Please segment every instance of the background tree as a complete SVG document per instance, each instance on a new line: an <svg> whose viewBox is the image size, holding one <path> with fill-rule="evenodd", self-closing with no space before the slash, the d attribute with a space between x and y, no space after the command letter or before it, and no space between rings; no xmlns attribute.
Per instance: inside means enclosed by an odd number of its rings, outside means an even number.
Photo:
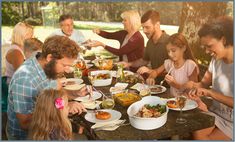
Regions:
<svg viewBox="0 0 235 142"><path fill-rule="evenodd" d="M203 24L219 16L227 15L226 14L227 2L183 2L183 5L180 19L179 32L181 32L185 35L189 42L190 47L192 48L194 54L197 59L200 59L199 62L200 63L207 66L208 65L210 60L210 56L206 55L202 48L198 48L200 47L200 43L199 39L198 34L197 34L202 24Z"/></svg>

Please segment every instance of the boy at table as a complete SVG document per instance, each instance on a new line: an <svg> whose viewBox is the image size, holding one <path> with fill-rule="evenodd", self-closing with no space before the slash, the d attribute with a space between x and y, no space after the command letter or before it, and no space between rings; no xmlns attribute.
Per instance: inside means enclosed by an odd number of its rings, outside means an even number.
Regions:
<svg viewBox="0 0 235 142"><path fill-rule="evenodd" d="M143 31L149 40L148 40L144 53L144 57L140 59L133 62L119 62L125 66L123 67L141 67L136 71L141 74L145 73L150 74L151 73L153 69L160 67L164 62L164 60L168 59L168 55L165 46L169 36L166 32L160 29L160 15L157 11L153 10L148 10L141 18L141 20ZM158 83L164 78L160 76L157 80ZM147 66L150 62L151 64L151 68L147 67Z"/></svg>
<svg viewBox="0 0 235 142"><path fill-rule="evenodd" d="M27 132L29 125L31 121L32 113L36 99L36 98L40 91L51 88L60 89L62 85L57 77L58 73L63 73L67 68L73 64L74 60L76 60L79 48L75 42L66 37L62 36L53 36L48 38L43 45L42 52L40 56L36 56L29 59L25 61L15 73L13 76L9 86L8 106L7 115L8 113L7 131L7 135L9 140L25 140L27 137ZM83 105L77 102L69 102L69 112L73 114L80 113L86 110ZM78 95L83 96L87 94L86 88L82 88Z"/></svg>

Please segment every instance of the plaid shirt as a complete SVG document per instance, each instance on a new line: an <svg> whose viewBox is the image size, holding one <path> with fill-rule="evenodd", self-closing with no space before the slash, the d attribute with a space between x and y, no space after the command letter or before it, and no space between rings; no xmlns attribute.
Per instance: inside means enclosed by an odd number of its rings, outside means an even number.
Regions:
<svg viewBox="0 0 235 142"><path fill-rule="evenodd" d="M31 114L33 110L37 95L38 95L41 90L48 88L56 88L57 84L55 80L51 80L47 79L47 77L44 71L37 60L35 56L25 61L15 73L13 76L9 86L8 107L7 114L8 112L8 123L7 127L8 133L12 136L17 138L18 139L27 139L27 131L25 131L21 129L17 118L16 117L16 113L25 114Z"/></svg>

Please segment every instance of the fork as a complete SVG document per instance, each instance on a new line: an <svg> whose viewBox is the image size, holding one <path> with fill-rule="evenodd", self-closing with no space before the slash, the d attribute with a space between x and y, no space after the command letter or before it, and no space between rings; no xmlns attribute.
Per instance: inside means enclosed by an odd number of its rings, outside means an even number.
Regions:
<svg viewBox="0 0 235 142"><path fill-rule="evenodd" d="M100 127L94 128L95 131L100 130L111 127L119 126L123 126L130 125L130 123L125 123L125 121L122 122L118 124L110 125L105 125Z"/></svg>
<svg viewBox="0 0 235 142"><path fill-rule="evenodd" d="M91 100L93 95L93 89L91 85L88 85L86 86L89 93L89 100Z"/></svg>
<svg viewBox="0 0 235 142"><path fill-rule="evenodd" d="M170 74L173 69L173 67L171 68L170 69L167 74L168 76ZM160 83L161 87L162 86L165 80L164 78Z"/></svg>

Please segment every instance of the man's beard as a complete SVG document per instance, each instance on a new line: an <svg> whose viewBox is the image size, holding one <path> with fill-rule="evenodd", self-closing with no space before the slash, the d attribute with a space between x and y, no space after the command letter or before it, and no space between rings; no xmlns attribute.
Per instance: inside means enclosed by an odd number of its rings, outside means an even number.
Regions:
<svg viewBox="0 0 235 142"><path fill-rule="evenodd" d="M155 34L155 29L149 38L150 39L154 40L153 39L153 37Z"/></svg>
<svg viewBox="0 0 235 142"><path fill-rule="evenodd" d="M57 77L56 68L55 70L56 61L57 60L53 59L50 61L46 64L45 63L44 69L46 76L50 79L56 79Z"/></svg>

